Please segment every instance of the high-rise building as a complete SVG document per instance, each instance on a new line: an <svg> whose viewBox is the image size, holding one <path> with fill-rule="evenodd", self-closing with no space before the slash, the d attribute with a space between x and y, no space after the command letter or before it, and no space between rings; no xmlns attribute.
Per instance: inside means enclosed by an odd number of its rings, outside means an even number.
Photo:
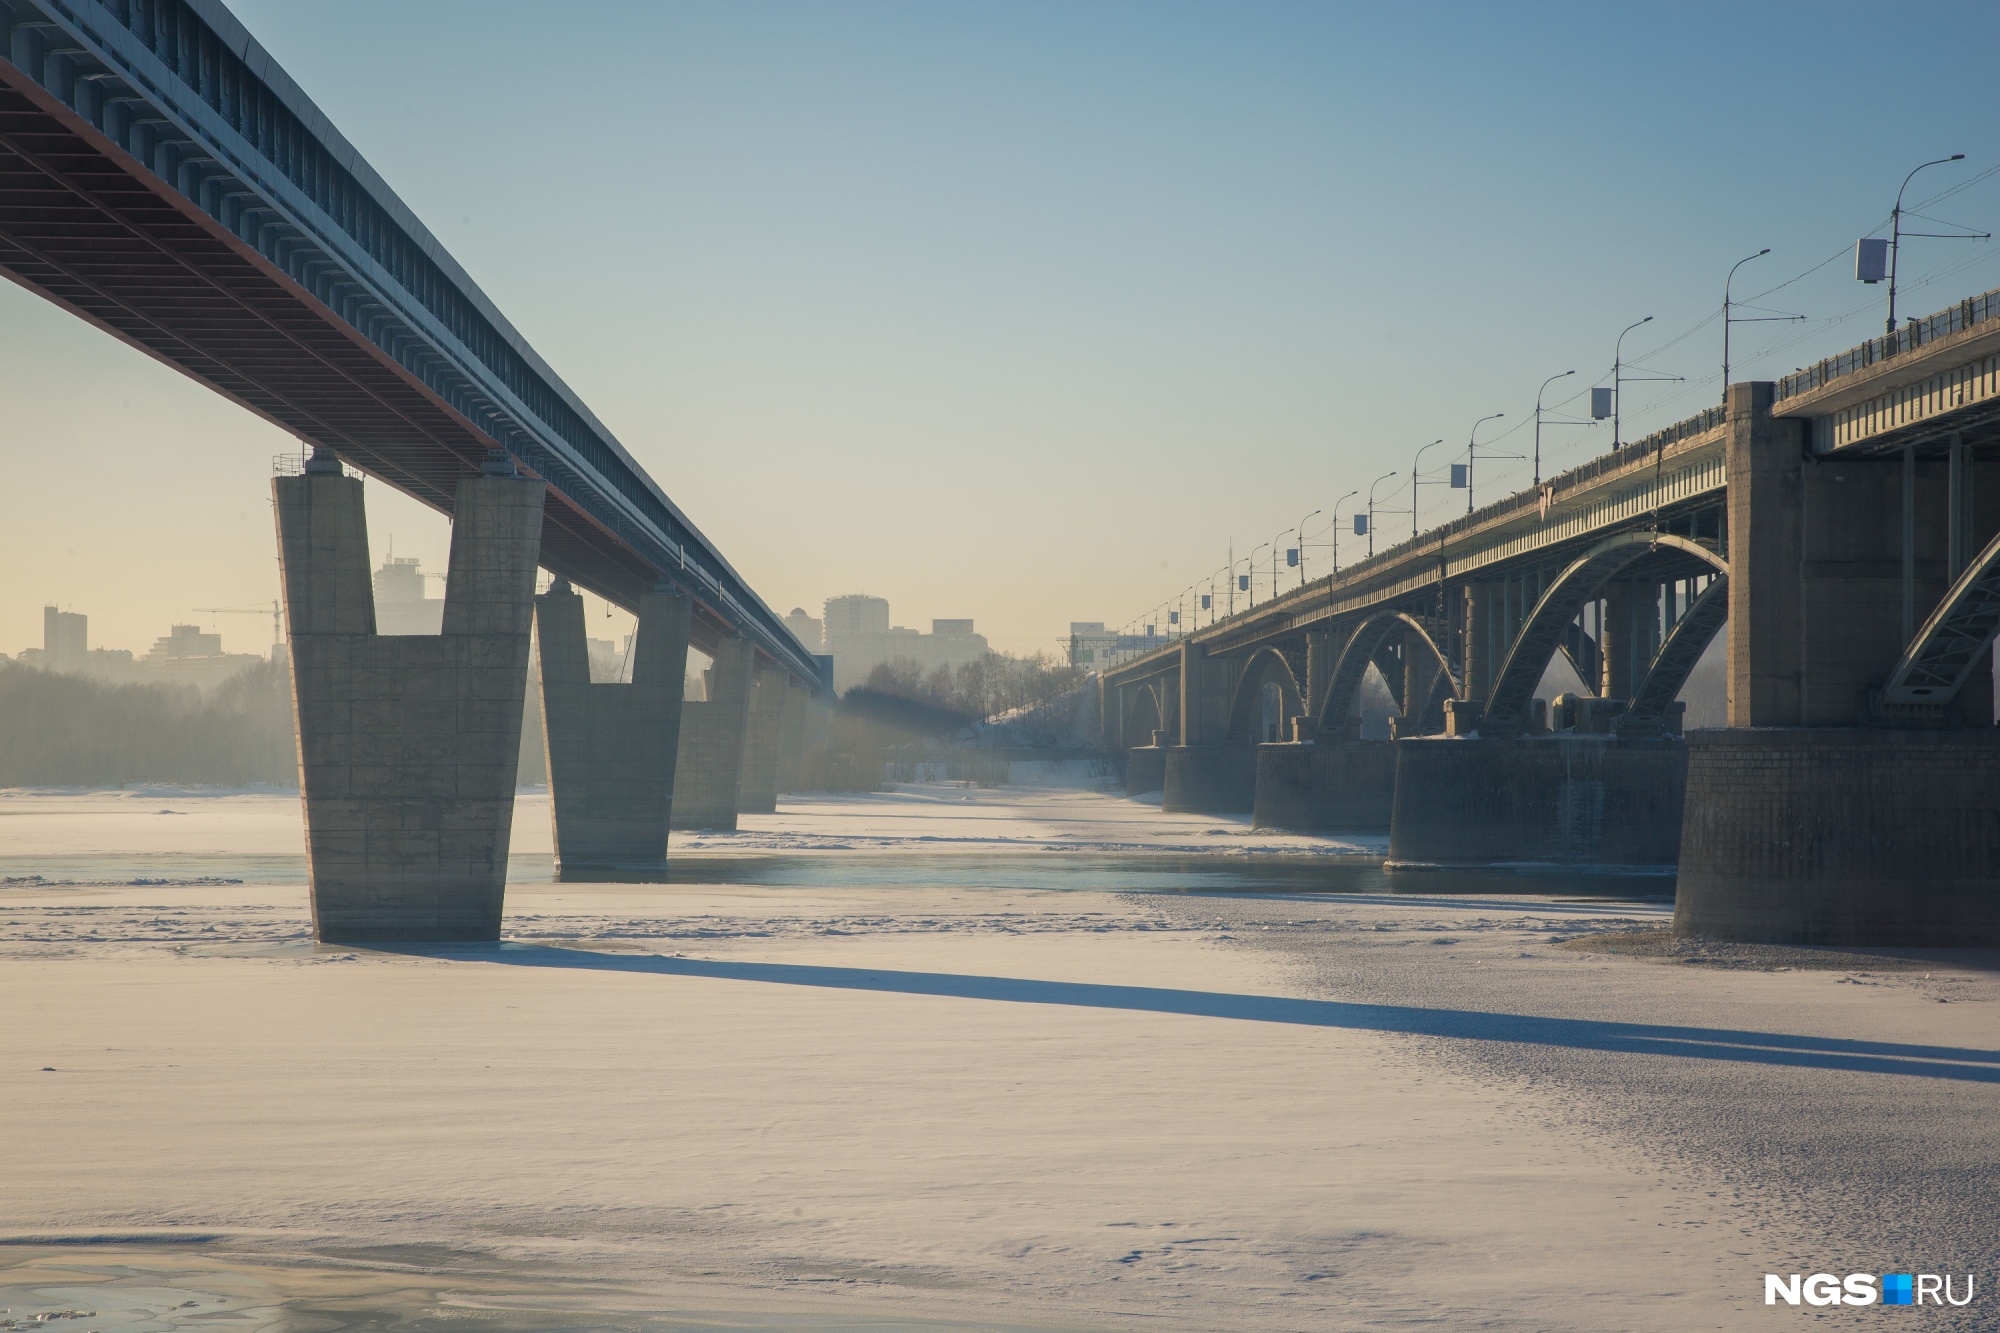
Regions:
<svg viewBox="0 0 2000 1333"><path fill-rule="evenodd" d="M858 594L829 598L824 604L824 639L829 648L840 640L857 638L861 636L885 634L889 631L890 608L886 599Z"/></svg>
<svg viewBox="0 0 2000 1333"><path fill-rule="evenodd" d="M824 646L822 620L808 616L804 609L795 607L785 618L785 624L799 639L809 653L819 654Z"/></svg>
<svg viewBox="0 0 2000 1333"><path fill-rule="evenodd" d="M885 599L862 595L848 595L828 599L824 606L824 649L834 660L834 689L840 693L864 682L875 666L896 662L912 663L927 673L940 666L956 667L978 659L990 650L986 639L975 632L972 619L935 619L928 634L910 628L890 626L890 605Z"/></svg>
<svg viewBox="0 0 2000 1333"><path fill-rule="evenodd" d="M444 600L425 598L426 579L416 558L399 558L390 555L373 575L377 633L387 635L440 634L442 629Z"/></svg>
<svg viewBox="0 0 2000 1333"><path fill-rule="evenodd" d="M44 640L42 665L45 670L66 673L80 673L88 663L88 618L85 614L60 611L56 606L44 606Z"/></svg>

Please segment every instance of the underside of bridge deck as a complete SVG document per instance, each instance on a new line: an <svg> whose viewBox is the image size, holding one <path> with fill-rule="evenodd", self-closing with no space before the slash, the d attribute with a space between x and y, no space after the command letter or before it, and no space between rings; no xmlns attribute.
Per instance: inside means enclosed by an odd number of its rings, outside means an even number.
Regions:
<svg viewBox="0 0 2000 1333"><path fill-rule="evenodd" d="M224 395L300 439L335 449L344 460L448 515L459 482L476 476L493 440L374 346L354 336L342 318L182 199L147 188L142 169L95 135L35 100L32 90L0 85L0 273ZM542 546L545 567L633 607L657 579L645 560L614 542L592 518L554 489L549 496ZM698 639L712 641L727 629L712 619ZM0 82L13 68L0 61Z"/></svg>

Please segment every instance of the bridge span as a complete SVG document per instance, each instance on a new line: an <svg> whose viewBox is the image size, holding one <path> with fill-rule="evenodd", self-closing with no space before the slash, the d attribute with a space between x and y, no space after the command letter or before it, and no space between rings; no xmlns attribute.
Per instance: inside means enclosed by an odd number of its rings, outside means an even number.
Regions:
<svg viewBox="0 0 2000 1333"><path fill-rule="evenodd" d="M830 686L816 660L219 0L0 0L0 273L276 424L308 446L312 461L275 481L316 921L322 938L490 938L497 932L531 628L539 631L558 847L567 869L656 873L664 859L671 806L710 825L770 801L781 751L804 743L808 700ZM433 639L376 636L360 482L348 468L391 486L454 519L444 634ZM640 614L638 679L629 687L590 683L571 583ZM680 679L690 643L715 660L706 701L682 705ZM557 588L535 598L538 567L558 576Z"/></svg>
<svg viewBox="0 0 2000 1333"><path fill-rule="evenodd" d="M2000 940L2000 733L1995 732L1991 645L2000 627L2000 291L1974 298L1779 381L1730 385L1725 403L1350 567L1180 636L1100 675L1106 739L1128 750L1131 787L1162 791L1170 808L1250 811L1274 826L1389 830L1392 865L1538 861L1678 865L1685 924L1749 937L1889 942ZM1729 727L1683 738L1677 697L1703 652L1728 630ZM1390 744L1361 740L1356 708L1369 674L1377 672L1397 703ZM1535 694L1559 653L1583 686L1551 701Z"/></svg>

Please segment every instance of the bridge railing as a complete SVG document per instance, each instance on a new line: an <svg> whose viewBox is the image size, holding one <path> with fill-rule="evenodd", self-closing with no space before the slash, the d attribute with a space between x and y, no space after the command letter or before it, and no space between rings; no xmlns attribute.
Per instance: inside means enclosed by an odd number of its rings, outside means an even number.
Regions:
<svg viewBox="0 0 2000 1333"><path fill-rule="evenodd" d="M1595 458L1544 482L1554 501L1609 474L1644 460L1677 443L1707 434L1721 427L1726 422L1726 409L1717 405ZM1405 560L1413 547L1433 546L1540 505L1540 493L1531 487L1431 529L1380 554L1344 569L1342 575L1358 575Z"/></svg>
<svg viewBox="0 0 2000 1333"><path fill-rule="evenodd" d="M1895 332L1868 341L1837 356L1826 358L1778 381L1774 396L1780 401L1822 387L1836 379L1989 320L2000 317L2000 288L1968 299L1925 318L1911 320Z"/></svg>
<svg viewBox="0 0 2000 1333"><path fill-rule="evenodd" d="M1326 588L1341 588L1365 580L1370 575L1408 561L1415 552L1432 548L1487 525L1540 507L1540 493L1531 487L1433 528L1308 586L1309 596L1321 596ZM1726 423L1726 409L1716 405L1547 480L1544 484L1556 500L1606 475L1647 460L1672 445L1708 434ZM1248 622L1271 611L1273 603L1297 602L1300 594L1294 591L1218 621L1207 629ZM1180 638L1163 638L1156 649L1105 668L1112 672L1153 656L1161 648L1177 645Z"/></svg>

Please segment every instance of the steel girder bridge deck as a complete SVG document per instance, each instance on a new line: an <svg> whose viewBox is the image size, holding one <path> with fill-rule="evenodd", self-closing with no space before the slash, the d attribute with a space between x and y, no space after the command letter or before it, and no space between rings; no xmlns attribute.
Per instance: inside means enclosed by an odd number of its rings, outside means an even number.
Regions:
<svg viewBox="0 0 2000 1333"><path fill-rule="evenodd" d="M549 484L540 558L544 567L630 610L662 582L693 598L697 646L739 635L802 681L820 683L819 663L506 320L424 226L218 0L0 0L0 273L203 383L310 444L448 515L459 480L475 475L493 448Z"/></svg>

